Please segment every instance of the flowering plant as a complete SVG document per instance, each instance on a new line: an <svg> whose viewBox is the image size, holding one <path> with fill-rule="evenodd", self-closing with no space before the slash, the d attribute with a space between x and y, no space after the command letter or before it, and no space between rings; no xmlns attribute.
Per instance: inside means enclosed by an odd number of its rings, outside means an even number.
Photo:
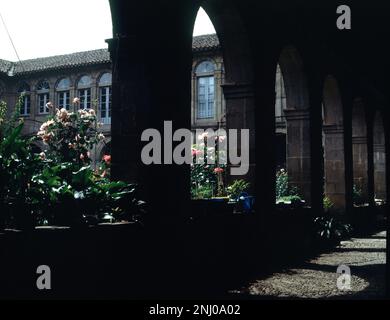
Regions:
<svg viewBox="0 0 390 320"><path fill-rule="evenodd" d="M90 150L105 137L97 131L96 116L93 110L81 110L75 114L64 109L56 110L56 114L44 123L35 137L31 138L22 135L23 121L19 120L17 107L10 121L2 117L2 108L0 114L1 118L0 137L0 227L17 228L31 228L37 225L57 224L66 225L83 225L105 221L117 221L134 219L144 212L144 203L138 200L136 193L137 189L135 185L109 179L111 156L106 154L99 169L95 170L91 167ZM49 147L46 151L36 154L32 151L32 144L38 139L42 141Z"/></svg>
<svg viewBox="0 0 390 320"><path fill-rule="evenodd" d="M224 156L223 151L219 151L219 145L225 141L225 136L216 135L210 139L215 139L215 146L208 146L207 142L209 138L207 131L198 137L199 144L193 144L192 149L193 162L191 165L191 194L194 199L210 198L214 196L224 196L226 192L225 191L224 185L226 166L225 164L220 164L220 160Z"/></svg>
<svg viewBox="0 0 390 320"><path fill-rule="evenodd" d="M49 146L50 157L54 160L59 161L67 161L83 165L91 163L90 154L90 150L100 141L104 140L105 136L97 131L98 125L96 115L94 109L84 110L82 109L75 113L70 112L64 109L57 109L54 117L43 123L37 135L45 144ZM41 156L44 157L43 153Z"/></svg>

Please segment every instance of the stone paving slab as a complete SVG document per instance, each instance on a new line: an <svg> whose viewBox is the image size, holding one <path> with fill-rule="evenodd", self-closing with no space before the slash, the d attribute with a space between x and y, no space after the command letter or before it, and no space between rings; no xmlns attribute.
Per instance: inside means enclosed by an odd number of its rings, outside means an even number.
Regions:
<svg viewBox="0 0 390 320"><path fill-rule="evenodd" d="M386 233L381 232L367 238L353 238L348 241L343 241L339 247L335 248L333 252L320 255L296 268L289 269L279 273L276 273L265 279L256 280L245 290L247 294L260 297L289 298L354 299L368 299L384 297L385 293ZM339 290L337 286L337 280L340 275L336 273L339 265L346 265L350 267L351 271L351 290Z"/></svg>

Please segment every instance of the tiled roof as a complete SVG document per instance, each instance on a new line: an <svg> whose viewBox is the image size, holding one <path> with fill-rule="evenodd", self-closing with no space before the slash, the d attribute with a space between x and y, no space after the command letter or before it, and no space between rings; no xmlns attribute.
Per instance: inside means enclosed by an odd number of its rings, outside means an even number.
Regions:
<svg viewBox="0 0 390 320"><path fill-rule="evenodd" d="M193 51L197 52L200 51L206 51L216 49L218 49L220 46L219 40L216 34L209 34L207 35L203 35L194 37L193 40Z"/></svg>
<svg viewBox="0 0 390 320"><path fill-rule="evenodd" d="M42 71L62 69L88 65L106 63L110 63L110 57L109 53L107 49L99 49L97 50L87 51L49 57L26 60L19 62L15 63L15 67L14 74L22 74Z"/></svg>
<svg viewBox="0 0 390 320"><path fill-rule="evenodd" d="M13 64L14 63L4 60L0 59L0 73L7 73L11 68Z"/></svg>
<svg viewBox="0 0 390 320"><path fill-rule="evenodd" d="M99 64L110 63L110 56L107 49L100 49L96 50L88 51L55 56L34 59L26 60L19 62L11 62L0 59L0 73L8 73L12 68L12 75L20 75L37 72L70 68L81 66ZM196 36L193 40L193 49L195 52L212 50L219 48L219 41L216 34L210 34L208 35Z"/></svg>

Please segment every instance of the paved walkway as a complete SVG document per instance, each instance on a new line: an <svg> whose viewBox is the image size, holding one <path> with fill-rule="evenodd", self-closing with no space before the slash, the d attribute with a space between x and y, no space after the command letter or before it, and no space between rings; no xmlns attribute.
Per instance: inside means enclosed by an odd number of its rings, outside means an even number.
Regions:
<svg viewBox="0 0 390 320"><path fill-rule="evenodd" d="M261 279L254 282L241 293L246 293L255 297L284 298L319 298L324 299L328 298L333 299L360 299L381 298L385 295L386 232L382 232L367 238L354 238L348 241L343 241L340 246L330 253L323 254L314 259L304 263L299 267L286 270L280 273L276 273L265 279ZM340 275L336 273L338 265L348 265L351 270L351 290L343 291L338 289L337 284L337 279Z"/></svg>

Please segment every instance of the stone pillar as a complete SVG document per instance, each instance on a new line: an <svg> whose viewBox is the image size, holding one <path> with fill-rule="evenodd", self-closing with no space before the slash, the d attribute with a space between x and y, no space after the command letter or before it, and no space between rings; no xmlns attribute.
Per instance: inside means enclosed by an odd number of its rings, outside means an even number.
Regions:
<svg viewBox="0 0 390 320"><path fill-rule="evenodd" d="M384 141L376 140L374 143L374 170L375 192L375 199L386 200L386 161L385 146Z"/></svg>
<svg viewBox="0 0 390 320"><path fill-rule="evenodd" d="M368 199L368 157L367 140L367 136L353 136L352 139L353 163L353 182L357 189L361 191L363 199Z"/></svg>
<svg viewBox="0 0 390 320"><path fill-rule="evenodd" d="M190 188L190 166L173 163L164 160L164 152L172 154L171 143L173 148L179 143L173 143L171 138L164 142L164 121L173 121L173 133L177 128L191 128L190 103L190 74L192 57L191 42L187 46L183 46L184 40L174 36L175 30L182 36L179 29L169 28L169 32L173 33L172 38L165 40L160 33L156 33L152 47L146 47L144 41L148 38L141 35L124 35L109 41L109 49L111 54L113 70L112 119L111 131L112 135L112 172L113 178L137 183L143 198L148 204L151 214L158 219L170 221L189 212ZM141 158L141 151L147 143L140 140L145 129L156 129L162 136L161 147L162 155L160 159L163 164L156 164L146 165ZM180 83L180 90L173 93L172 87ZM156 51L161 53L161 59L156 59Z"/></svg>
<svg viewBox="0 0 390 320"><path fill-rule="evenodd" d="M387 196L386 183L386 144L384 126L384 121L381 114L377 113L374 119L373 136L374 174L374 183L375 199L386 200Z"/></svg>
<svg viewBox="0 0 390 320"><path fill-rule="evenodd" d="M287 129L287 170L289 178L289 182L291 186L296 187L308 205L311 205L311 152L310 143L311 139L310 134L310 114L309 110L300 110L286 109L284 112L286 117Z"/></svg>
<svg viewBox="0 0 390 320"><path fill-rule="evenodd" d="M353 187L360 191L364 202L369 202L369 179L368 172L369 174L368 137L368 132L365 109L363 100L359 98L355 98L352 104L351 110L352 120L352 155Z"/></svg>
<svg viewBox="0 0 390 320"><path fill-rule="evenodd" d="M232 129L250 129L249 153L250 157L248 174L242 177L236 176L231 176L230 179L245 179L251 183L251 190L254 190L255 186L255 127L254 104L253 85L249 83L228 83L222 85L226 106L226 126L227 130ZM238 153L239 155L241 153L239 144ZM240 135L238 142L240 143Z"/></svg>
<svg viewBox="0 0 390 320"><path fill-rule="evenodd" d="M341 210L345 210L346 206L345 168L344 151L344 131L342 125L324 125L323 127L324 157L324 190L325 194L334 205L334 209Z"/></svg>

